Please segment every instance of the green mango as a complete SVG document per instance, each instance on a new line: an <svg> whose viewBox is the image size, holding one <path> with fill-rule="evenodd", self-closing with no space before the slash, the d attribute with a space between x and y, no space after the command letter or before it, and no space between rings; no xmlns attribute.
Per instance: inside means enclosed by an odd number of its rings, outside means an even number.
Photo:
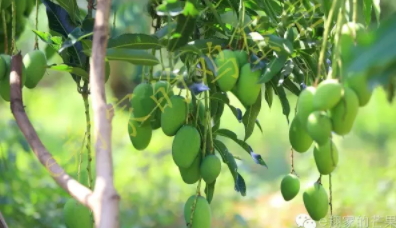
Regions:
<svg viewBox="0 0 396 228"><path fill-rule="evenodd" d="M261 84L258 84L258 80L261 74L261 71L251 71L250 63L246 63L241 69L240 76L236 86L236 95L243 105L248 106L250 106L254 104L259 96L260 96L261 88Z"/></svg>
<svg viewBox="0 0 396 228"><path fill-rule="evenodd" d="M23 16L24 13L27 5L27 1L28 1L30 0L25 0L23 1L18 1L18 4L15 4L16 8L16 14L19 16Z"/></svg>
<svg viewBox="0 0 396 228"><path fill-rule="evenodd" d="M141 124L142 122L139 121L135 119L133 115L132 114L128 122L128 132L130 140L135 149L139 150L143 150L146 149L150 142L152 137L152 129L151 125L147 123Z"/></svg>
<svg viewBox="0 0 396 228"><path fill-rule="evenodd" d="M93 222L91 214L89 209L76 201L75 199L69 199L65 204L63 210L63 215L65 222L67 228L92 228L93 226Z"/></svg>
<svg viewBox="0 0 396 228"><path fill-rule="evenodd" d="M338 152L336 145L334 144L332 140L328 140L328 142L322 145L318 145L316 144L314 148L314 157L317 168L319 172L323 175L327 175L331 173L336 168L339 159Z"/></svg>
<svg viewBox="0 0 396 228"><path fill-rule="evenodd" d="M321 184L317 183L314 183L314 184L305 190L303 194L303 199L304 205L309 215L314 221L318 221L325 217L327 215L329 204L328 196L326 191Z"/></svg>
<svg viewBox="0 0 396 228"><path fill-rule="evenodd" d="M331 136L332 127L331 120L327 114L325 113L327 112L319 111L315 111L309 115L307 123L307 132L311 137L314 141L321 145L325 144L329 139Z"/></svg>
<svg viewBox="0 0 396 228"><path fill-rule="evenodd" d="M337 80L333 79L326 79L319 84L316 90L315 95L313 101L313 105L315 110L327 110L333 108L340 100L342 96L343 92L343 87Z"/></svg>
<svg viewBox="0 0 396 228"><path fill-rule="evenodd" d="M305 152L309 149L313 142L313 140L309 135L305 129L305 128L301 123L298 118L294 118L291 123L290 125L289 132L289 140L293 149L296 151L301 153Z"/></svg>
<svg viewBox="0 0 396 228"><path fill-rule="evenodd" d="M0 81L1 81L6 77L7 67L5 60L0 56Z"/></svg>
<svg viewBox="0 0 396 228"><path fill-rule="evenodd" d="M200 171L201 159L201 154L198 154L198 155L193 162L191 166L187 168L183 168L179 167L179 171L181 175L183 181L187 184L193 184L197 182L200 179L201 175Z"/></svg>
<svg viewBox="0 0 396 228"><path fill-rule="evenodd" d="M107 82L110 76L110 72L111 74L110 69L110 65L109 61L106 61L105 64L105 83Z"/></svg>
<svg viewBox="0 0 396 228"><path fill-rule="evenodd" d="M164 110L161 115L161 127L165 135L170 136L174 136L177 132L183 125L186 121L187 117L187 104L185 98L179 95L174 95L170 97L170 103L165 106Z"/></svg>
<svg viewBox="0 0 396 228"><path fill-rule="evenodd" d="M331 108L330 116L332 123L332 131L339 135L344 135L348 134L351 130L353 126L354 121L357 115L359 107L359 100L357 94L353 90L349 88L345 88L343 97L339 103L332 109Z"/></svg>
<svg viewBox="0 0 396 228"><path fill-rule="evenodd" d="M355 92L358 97L359 101L359 106L362 107L366 105L369 101L372 95L372 91L369 87L367 76L368 75L362 74L356 74L358 75L353 75L347 78L346 81L346 86L350 88Z"/></svg>
<svg viewBox="0 0 396 228"><path fill-rule="evenodd" d="M6 70L5 77L0 82L0 95L5 101L9 102L11 97L10 90L11 92L10 81L11 61L11 56L7 55L0 55L0 57L4 60L5 64L5 72ZM26 79L25 67L23 64L22 67L22 76L21 89L26 81Z"/></svg>
<svg viewBox="0 0 396 228"><path fill-rule="evenodd" d="M184 217L186 224L190 223L191 216L192 218L192 223L190 228L211 228L211 210L210 206L208 202L203 196L198 196L194 195L189 197L185 204L184 209ZM193 209L194 203L196 199L196 202L194 210Z"/></svg>
<svg viewBox="0 0 396 228"><path fill-rule="evenodd" d="M298 177L294 174L292 174L290 173L283 178L281 182L281 193L285 201L289 201L293 199L298 193L300 189L300 181Z"/></svg>
<svg viewBox="0 0 396 228"><path fill-rule="evenodd" d="M146 121L150 122L153 115L152 113L155 107L156 107L155 98L153 94L153 89L151 84L143 82L138 85L134 88L132 96L131 101L132 112L135 117L141 119L141 121Z"/></svg>
<svg viewBox="0 0 396 228"><path fill-rule="evenodd" d="M240 50L235 50L234 53L236 59L239 67L240 69L243 66L247 63L248 63L248 53L246 51Z"/></svg>
<svg viewBox="0 0 396 228"><path fill-rule="evenodd" d="M154 113L154 117L152 118L152 122L151 122L153 130L157 129L161 127L161 116L166 104L170 102L170 97L174 95L171 85L168 82L164 81L157 81L154 85L154 95L156 99L155 104L156 102L156 109Z"/></svg>
<svg viewBox="0 0 396 228"><path fill-rule="evenodd" d="M314 110L313 103L314 96L316 91L316 88L312 86L309 86L301 92L298 98L297 105L297 112L296 117L297 117L304 128L306 128L308 117Z"/></svg>
<svg viewBox="0 0 396 228"><path fill-rule="evenodd" d="M239 70L238 63L233 51L229 50L224 50L220 52L215 60L215 63L217 67L217 75L215 79L220 89L224 92L230 91L235 85L239 77Z"/></svg>
<svg viewBox="0 0 396 228"><path fill-rule="evenodd" d="M43 51L37 50L33 50L35 51L28 52L23 58L23 63L26 68L26 79L25 86L30 89L35 88L40 81L43 77L46 71L47 67L47 60L45 55Z"/></svg>
<svg viewBox="0 0 396 228"><path fill-rule="evenodd" d="M172 145L172 156L173 160L177 166L183 168L187 168L191 166L194 160L198 154L200 150L201 142L201 137L198 131L195 127L189 125L185 125L179 129L174 137Z"/></svg>
<svg viewBox="0 0 396 228"><path fill-rule="evenodd" d="M203 160L200 169L201 175L204 180L207 184L210 184L214 182L219 175L221 171L221 162L219 158L215 155L207 155Z"/></svg>

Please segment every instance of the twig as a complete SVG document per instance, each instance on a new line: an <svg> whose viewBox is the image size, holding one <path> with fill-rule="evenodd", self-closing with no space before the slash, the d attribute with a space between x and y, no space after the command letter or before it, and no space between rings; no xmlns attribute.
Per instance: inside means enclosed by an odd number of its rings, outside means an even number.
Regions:
<svg viewBox="0 0 396 228"><path fill-rule="evenodd" d="M22 63L22 56L20 52L12 56L11 65L10 84L11 88L10 101L11 110L18 125L32 149L34 153L41 163L51 174L52 178L74 198L84 205L91 207L92 205L92 191L68 175L59 165L45 147L42 143L30 121L28 118L24 109L24 105L22 99L21 81Z"/></svg>
<svg viewBox="0 0 396 228"><path fill-rule="evenodd" d="M8 227L4 218L1 212L0 213L0 228L8 228Z"/></svg>
<svg viewBox="0 0 396 228"><path fill-rule="evenodd" d="M108 32L109 28L108 23L111 0L98 0L96 13L93 38L92 55L90 67L90 79L92 100L94 137L96 156L96 181L94 191L95 196L99 200L93 209L95 220L95 226L98 228L119 228L119 196L114 187L113 178L113 170L111 137L112 133L111 124L113 113L109 113L109 108L106 102L105 89L105 55L107 46Z"/></svg>

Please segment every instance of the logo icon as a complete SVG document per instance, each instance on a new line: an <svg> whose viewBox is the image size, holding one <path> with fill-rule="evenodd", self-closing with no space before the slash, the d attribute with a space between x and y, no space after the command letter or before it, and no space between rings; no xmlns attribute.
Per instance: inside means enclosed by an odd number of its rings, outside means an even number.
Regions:
<svg viewBox="0 0 396 228"><path fill-rule="evenodd" d="M309 228L316 228L316 222L310 218L307 214L299 214L296 218L295 220L298 227Z"/></svg>

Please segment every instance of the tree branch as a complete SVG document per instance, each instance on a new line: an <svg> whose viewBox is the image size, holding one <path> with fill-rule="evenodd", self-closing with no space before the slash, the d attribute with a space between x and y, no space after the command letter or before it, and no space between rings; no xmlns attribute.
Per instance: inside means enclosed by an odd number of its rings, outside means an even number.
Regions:
<svg viewBox="0 0 396 228"><path fill-rule="evenodd" d="M113 113L109 115L108 106L106 102L105 89L105 59L108 35L108 23L111 0L97 0L97 12L96 10L93 38L92 55L90 67L90 82L91 86L92 102L94 125L94 136L96 156L96 167L97 173L94 191L95 198L99 199L94 209L95 225L100 228L119 228L119 196L114 187L113 178L112 150L111 137L112 133L111 124Z"/></svg>
<svg viewBox="0 0 396 228"><path fill-rule="evenodd" d="M4 218L1 212L0 213L0 228L8 228L8 227Z"/></svg>
<svg viewBox="0 0 396 228"><path fill-rule="evenodd" d="M59 165L45 147L42 143L26 114L22 99L21 81L22 63L22 57L20 53L12 56L11 66L10 83L11 89L10 100L11 110L18 125L32 149L34 153L41 163L50 173L53 179L74 198L84 205L90 207L92 204L91 199L92 191L68 175Z"/></svg>

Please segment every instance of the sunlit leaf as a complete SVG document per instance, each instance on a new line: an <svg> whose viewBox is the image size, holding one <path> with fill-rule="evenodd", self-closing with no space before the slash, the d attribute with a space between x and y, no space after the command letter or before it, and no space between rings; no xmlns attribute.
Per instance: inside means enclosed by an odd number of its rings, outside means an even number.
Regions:
<svg viewBox="0 0 396 228"><path fill-rule="evenodd" d="M253 105L248 107L244 115L243 116L242 121L244 125L245 129L245 136L244 141L245 141L252 135L256 122L257 118L261 108L261 100L262 102L261 96L262 98L261 93L260 93L256 101Z"/></svg>
<svg viewBox="0 0 396 228"><path fill-rule="evenodd" d="M122 48L141 49L154 49L161 48L161 46L159 42L159 39L155 36L144 34L123 34L117 37L111 38L108 41L108 48Z"/></svg>

